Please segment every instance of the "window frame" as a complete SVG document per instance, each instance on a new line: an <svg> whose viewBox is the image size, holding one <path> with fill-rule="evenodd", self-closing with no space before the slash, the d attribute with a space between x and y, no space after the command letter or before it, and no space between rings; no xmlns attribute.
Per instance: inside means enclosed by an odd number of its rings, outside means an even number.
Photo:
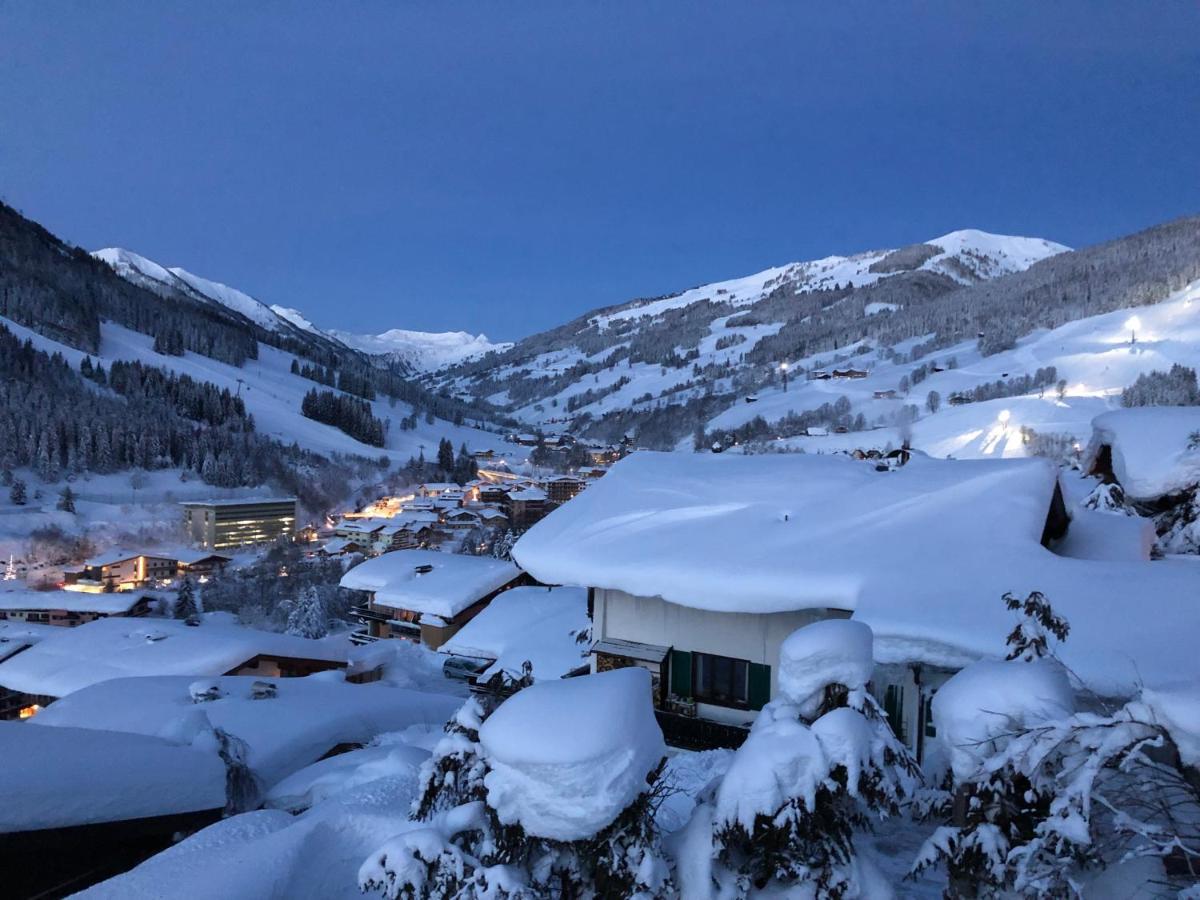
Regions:
<svg viewBox="0 0 1200 900"><path fill-rule="evenodd" d="M691 655L691 689L693 699L699 703L737 709L750 709L750 679L751 661L715 654L693 651ZM740 695L721 696L715 693L706 693L703 675L706 661L714 661L719 664L727 663L732 664L729 680L731 689L737 690L736 682L740 680ZM710 684L715 678L710 674Z"/></svg>

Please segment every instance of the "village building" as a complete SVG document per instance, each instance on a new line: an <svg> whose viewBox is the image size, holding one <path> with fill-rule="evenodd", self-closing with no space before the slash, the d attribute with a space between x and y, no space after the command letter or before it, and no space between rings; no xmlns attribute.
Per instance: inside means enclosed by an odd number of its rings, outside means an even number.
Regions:
<svg viewBox="0 0 1200 900"><path fill-rule="evenodd" d="M454 491L461 491L461 487L457 483L451 482L431 482L419 485L416 492L417 496L423 498L436 498L447 492Z"/></svg>
<svg viewBox="0 0 1200 900"><path fill-rule="evenodd" d="M176 575L180 565L174 556L158 555L115 550L85 561L82 567L64 569L64 586L67 590L89 592L129 591L172 580Z"/></svg>
<svg viewBox="0 0 1200 900"><path fill-rule="evenodd" d="M274 498L270 499L240 499L182 503L185 529L189 541L207 550L224 550L294 539L297 513L295 498Z"/></svg>
<svg viewBox="0 0 1200 900"><path fill-rule="evenodd" d="M547 479L543 484L549 502L559 504L564 503L572 499L586 487L586 483L583 478L572 475L558 475Z"/></svg>
<svg viewBox="0 0 1200 900"><path fill-rule="evenodd" d="M821 618L854 617L872 626L881 651L873 688L899 735L918 751L930 728L929 703L937 687L967 660L1004 653L1004 639L1014 624L1001 595L1042 591L1072 623L1128 617L1128 597L1137 595L1145 605L1138 629L1078 628L1062 649L1064 661L1099 690L1127 691L1148 668L1198 671L1170 635L1181 628L1200 628L1200 609L1183 599L1194 594L1194 572L1181 562L1096 562L1066 558L1051 550L1067 535L1068 519L1054 468L1047 460L936 461L915 453L907 465L886 471L842 455L750 456L645 453L623 460L598 484L533 527L513 548L516 562L542 582L589 587L592 609L595 671L634 664L650 670L660 719L669 739L683 746L736 745L762 706L776 696L780 645L791 632Z"/></svg>
<svg viewBox="0 0 1200 900"><path fill-rule="evenodd" d="M96 683L115 678L153 675L295 677L347 667L347 648L343 639L313 640L227 624L209 618L197 628L173 619L130 619L110 617L98 619L74 628L59 629L53 637L44 637L0 661L0 719L24 717L24 711L41 709L59 698Z"/></svg>
<svg viewBox="0 0 1200 900"><path fill-rule="evenodd" d="M369 544L350 538L332 537L315 551L321 556L347 556L355 554L367 554L369 550Z"/></svg>
<svg viewBox="0 0 1200 900"><path fill-rule="evenodd" d="M416 641L435 650L476 616L500 592L530 581L512 562L484 557L476 557L425 550L403 550L386 554L350 569L341 579L341 587L366 593L367 600L352 610L364 627L351 638L359 643L388 638L399 638Z"/></svg>
<svg viewBox="0 0 1200 900"><path fill-rule="evenodd" d="M527 487L511 491L506 496L505 508L512 527L518 529L528 528L546 515L547 509L547 496L545 491L536 487Z"/></svg>
<svg viewBox="0 0 1200 900"><path fill-rule="evenodd" d="M204 580L223 571L233 559L228 555L196 550L183 550L172 554L176 557L177 567L177 575L194 577L200 580Z"/></svg>
<svg viewBox="0 0 1200 900"><path fill-rule="evenodd" d="M0 620L12 622L72 627L110 616L123 617L141 617L150 613L151 601L149 597L128 591L120 592L85 593L74 591L36 591L28 589L6 589L0 586Z"/></svg>

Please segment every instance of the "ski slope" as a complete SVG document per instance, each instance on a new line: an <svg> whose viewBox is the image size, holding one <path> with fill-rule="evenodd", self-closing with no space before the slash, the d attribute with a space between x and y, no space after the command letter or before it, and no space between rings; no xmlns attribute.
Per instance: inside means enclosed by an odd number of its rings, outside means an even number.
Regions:
<svg viewBox="0 0 1200 900"><path fill-rule="evenodd" d="M1090 317L1022 337L1014 349L986 357L980 356L975 341L965 342L911 362L897 364L868 353L854 359L854 367L870 371L865 379L817 381L792 380L786 393L779 387L757 392L755 403L740 402L712 419L709 428L733 428L759 416L772 423L788 413L809 410L845 395L851 402L853 415L861 411L869 422L896 414L906 403L920 406L922 417L912 425L912 446L938 457L978 458L1027 455L1020 427L1069 435L1086 444L1094 416L1119 405L1119 394L1140 375L1155 370L1167 370L1174 364L1200 368L1200 282L1195 282L1158 304ZM1029 374L1045 366L1056 366L1058 378L1068 383L1062 400L1052 386L1044 392L954 406L945 403L950 395L1001 379ZM901 438L895 426L866 432L782 439L778 445L815 452L900 445ZM901 379L922 363L944 363L953 356L959 367L933 374L898 399L874 399L873 392L898 388ZM939 392L943 407L931 416L924 406L929 391ZM820 361L815 359L802 361L806 366Z"/></svg>
<svg viewBox="0 0 1200 900"><path fill-rule="evenodd" d="M382 454L399 463L423 451L427 458L435 454L439 440L446 437L457 447L464 443L471 448L489 447L501 453L509 448L498 434L438 420L428 425L420 415L415 429L403 431L398 422L413 412L409 404L397 401L393 407L385 398L371 403L375 415L390 424L384 449L359 442L336 428L305 418L300 411L302 398L311 388L330 389L290 372L293 355L260 343L258 360L248 360L241 368L191 352L177 357L153 352L153 338L107 321L101 323L101 343L99 355L90 358L109 367L114 360L140 361L147 365L165 368L227 389L240 396L254 418L257 432L325 455L336 453L376 458ZM86 353L42 336L1 316L0 322L22 340L28 339L47 353L59 352L76 368Z"/></svg>

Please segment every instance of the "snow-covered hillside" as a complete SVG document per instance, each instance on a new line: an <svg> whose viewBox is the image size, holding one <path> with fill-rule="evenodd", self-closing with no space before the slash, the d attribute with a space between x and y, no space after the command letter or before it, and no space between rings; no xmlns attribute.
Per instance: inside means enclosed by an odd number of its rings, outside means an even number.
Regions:
<svg viewBox="0 0 1200 900"><path fill-rule="evenodd" d="M822 318L814 337L828 337L828 319L858 338L863 319L902 315L910 301L918 307L929 298L1018 272L1070 249L1052 241L959 230L913 246L788 264L652 300L641 300L597 311L550 332L521 341L499 356L494 367L470 366L433 378L444 390L489 401L534 426L556 428L582 415L595 420L614 413L647 414L664 404L684 402L709 394L730 394L737 384L763 377L762 348L787 327L800 328L810 319ZM788 344L804 343L803 334Z"/></svg>
<svg viewBox="0 0 1200 900"><path fill-rule="evenodd" d="M1085 445L1095 416L1119 405L1119 393L1144 373L1169 370L1174 363L1200 369L1200 282L1195 282L1159 304L1086 318L1021 338L1014 349L982 358L973 339L912 361L897 364L872 352L856 358L854 365L869 372L866 378L791 382L786 393L781 386L758 392L754 403L737 403L710 421L710 428L732 429L759 416L770 422L847 397L853 414L862 413L869 422L895 415L908 403L920 407L920 417L911 427L912 446L939 457L973 458L1026 455L1028 448L1021 428L1066 435ZM774 444L814 452L900 445L900 429L892 426L867 431L781 439ZM982 385L1010 381L1053 365L1056 371L1055 384L1029 393L954 406L947 399ZM906 394L898 390L901 381L921 365L945 369L929 375ZM937 412L930 414L926 402L930 391L938 392L941 402ZM895 398L876 398L876 391L897 391ZM1057 382L1066 381L1062 397L1058 396ZM820 360L797 361L810 366ZM955 368L944 368L954 359Z"/></svg>
<svg viewBox="0 0 1200 900"><path fill-rule="evenodd" d="M603 328L618 321L656 315L706 300L728 302L735 306L750 306L777 288L789 284L795 292L826 289L845 284L863 287L900 272L925 271L943 274L960 284L970 284L1023 270L1039 260L1071 250L1065 246L1045 239L993 234L973 229L955 231L921 244L893 250L870 251L849 256L833 256L771 268L748 276L701 286L673 296L644 303L636 303L596 317L592 320Z"/></svg>
<svg viewBox="0 0 1200 900"><path fill-rule="evenodd" d="M204 302L217 303L242 315L264 328L273 331L285 329L290 323L268 306L248 294L224 284L195 275L179 267L167 268L134 252L121 248L106 248L92 252L94 257L109 264L117 273L128 280L161 294L176 291Z"/></svg>
<svg viewBox="0 0 1200 900"><path fill-rule="evenodd" d="M397 362L416 372L431 372L462 362L480 357L489 352L508 349L512 343L493 343L483 334L474 335L464 331L433 333L395 329L391 329L378 335L359 334L338 330L324 332L347 346L372 356L382 357L390 361Z"/></svg>
<svg viewBox="0 0 1200 900"><path fill-rule="evenodd" d="M375 458L384 453L399 463L423 451L427 458L435 454L440 438L448 438L457 447L464 442L470 447L504 449L498 434L436 420L431 424L419 416L415 429L401 430L399 421L413 412L410 406L398 400L393 407L384 399L371 402L373 414L390 425L386 432L386 445L383 449L363 444L338 429L304 417L299 410L303 396L316 385L311 381L289 371L294 355L260 343L257 357L240 368L188 351L180 357L153 352L153 338L106 321L102 325L100 354L90 357L108 367L115 360L140 360L148 365L166 368L238 393L253 416L257 432L322 454L339 453ZM23 340L28 339L45 352L58 352L76 368L86 353L49 339L1 316L0 322Z"/></svg>

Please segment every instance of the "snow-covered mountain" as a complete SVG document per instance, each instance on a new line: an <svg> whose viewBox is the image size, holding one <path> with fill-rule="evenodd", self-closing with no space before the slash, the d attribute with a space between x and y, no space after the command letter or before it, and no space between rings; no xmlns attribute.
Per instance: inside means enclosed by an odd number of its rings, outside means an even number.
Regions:
<svg viewBox="0 0 1200 900"><path fill-rule="evenodd" d="M244 316L262 327L272 331L288 329L291 323L265 304L248 294L230 286L198 276L180 267L165 267L130 250L112 247L94 251L93 256L109 265L120 275L130 281L159 293L178 292L203 302L219 304Z"/></svg>
<svg viewBox="0 0 1200 900"><path fill-rule="evenodd" d="M475 335L461 331L437 333L392 329L377 335L357 334L339 330L330 330L325 333L346 345L372 356L382 357L401 364L416 372L430 372L480 357L489 352L508 350L512 343L493 343L483 334Z"/></svg>
<svg viewBox="0 0 1200 900"><path fill-rule="evenodd" d="M205 303L215 303L240 314L261 327L273 332L301 332L335 342L349 348L400 366L402 370L415 373L427 373L482 356L492 350L506 350L511 343L492 343L485 335L456 332L432 333L395 329L376 335L321 329L308 319L302 311L281 305L268 305L247 293L223 283L198 276L180 267L166 267L134 252L123 248L105 248L92 253L94 257L106 263L125 279L163 295L180 294Z"/></svg>
<svg viewBox="0 0 1200 900"><path fill-rule="evenodd" d="M1069 247L1041 238L998 235L976 230L960 230L914 245L792 263L658 298L642 299L594 311L556 329L524 339L493 357L447 369L427 379L444 391L488 401L533 426L594 428L598 420L610 418L618 434L657 410L698 400L753 391L764 377L783 362L794 362L826 347L833 351L861 340L867 331L885 331L884 344L926 331L922 311L935 299L1025 271L1036 263L1069 252Z"/></svg>

